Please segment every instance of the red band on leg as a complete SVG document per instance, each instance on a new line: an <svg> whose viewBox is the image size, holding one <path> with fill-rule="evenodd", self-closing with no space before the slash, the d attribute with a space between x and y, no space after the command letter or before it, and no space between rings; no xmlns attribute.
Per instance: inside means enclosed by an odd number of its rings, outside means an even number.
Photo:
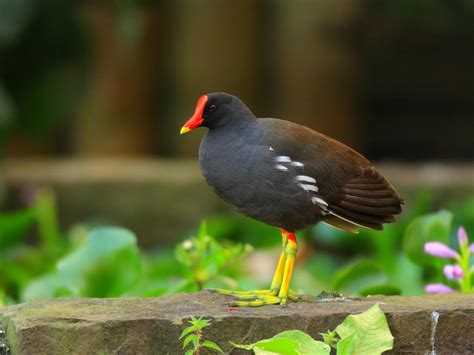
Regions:
<svg viewBox="0 0 474 355"><path fill-rule="evenodd" d="M295 233L293 233L287 232L288 240L292 241L296 244L297 243L296 238L296 237Z"/></svg>

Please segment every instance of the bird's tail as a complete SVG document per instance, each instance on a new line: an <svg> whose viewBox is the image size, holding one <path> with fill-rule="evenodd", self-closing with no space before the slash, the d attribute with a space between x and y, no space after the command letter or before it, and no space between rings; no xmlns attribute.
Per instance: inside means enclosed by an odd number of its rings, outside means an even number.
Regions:
<svg viewBox="0 0 474 355"><path fill-rule="evenodd" d="M395 221L395 216L401 213L404 200L400 197L393 187L374 167L365 169L361 175L348 181L342 189L340 194L336 200L337 202L330 205L328 209L329 213L325 218L324 222L343 230L356 233L359 228L382 230L385 223L391 223Z"/></svg>

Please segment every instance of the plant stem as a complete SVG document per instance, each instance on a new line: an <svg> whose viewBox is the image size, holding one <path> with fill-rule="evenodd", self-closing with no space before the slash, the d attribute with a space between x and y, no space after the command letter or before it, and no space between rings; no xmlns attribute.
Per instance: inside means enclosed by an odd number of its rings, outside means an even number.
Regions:
<svg viewBox="0 0 474 355"><path fill-rule="evenodd" d="M196 332L195 332L198 337L198 341L195 353L198 355L200 355L201 343L201 341L202 333L200 329L196 329Z"/></svg>
<svg viewBox="0 0 474 355"><path fill-rule="evenodd" d="M468 247L467 245L462 247L461 254L460 266L464 272L464 276L461 283L461 289L462 293L467 293L471 292L471 272L469 262L470 257Z"/></svg>
<svg viewBox="0 0 474 355"><path fill-rule="evenodd" d="M56 208L54 195L52 191L47 189L40 189L34 206L42 247L48 252L54 254L61 242L60 233L57 218Z"/></svg>

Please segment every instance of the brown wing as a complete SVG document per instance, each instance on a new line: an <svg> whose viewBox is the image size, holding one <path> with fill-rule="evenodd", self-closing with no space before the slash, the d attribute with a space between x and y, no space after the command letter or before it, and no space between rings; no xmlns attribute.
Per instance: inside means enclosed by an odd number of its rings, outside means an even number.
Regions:
<svg viewBox="0 0 474 355"><path fill-rule="evenodd" d="M325 222L338 228L353 232L359 227L378 230L383 230L383 223L391 223L395 221L395 216L402 212L401 206L404 202L391 185L374 167L369 167L364 169L359 175L347 181L337 194L328 208L330 213L325 220Z"/></svg>
<svg viewBox="0 0 474 355"><path fill-rule="evenodd" d="M260 119L261 125L267 125L266 134L264 141L278 152L304 164L304 174L313 178L317 181L318 191L318 197L322 198L327 206L320 206L326 213L322 221L342 230L354 233L360 228L382 230L384 223L390 223L395 221L395 215L401 213L401 205L403 201L391 185L373 166L364 156L340 142L313 130L291 122L275 119Z"/></svg>

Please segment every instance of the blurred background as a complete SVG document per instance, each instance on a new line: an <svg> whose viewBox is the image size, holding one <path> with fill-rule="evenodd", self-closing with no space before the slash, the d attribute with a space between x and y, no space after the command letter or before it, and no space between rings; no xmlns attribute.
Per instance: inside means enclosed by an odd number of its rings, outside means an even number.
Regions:
<svg viewBox="0 0 474 355"><path fill-rule="evenodd" d="M178 130L193 112L198 97L206 92L223 91L239 96L259 116L278 117L301 123L349 144L374 161L408 201L403 218L388 232L387 243L373 242L369 233L364 243L321 226L305 232L307 246L300 263L310 263L297 286L310 285L314 289L345 289L328 281L342 266L381 251L380 260L401 248L407 225L417 216L442 209L451 209L455 225L463 224L474 233L474 2L469 0L344 0L335 2L326 0L242 0L231 2L220 0L115 0L91 1L69 0L0 0L0 148L2 153L0 195L4 213L0 218L0 240L4 237L2 256L15 271L0 283L11 302L28 299L24 294L34 278L56 270L56 262L76 248L74 233L105 224L121 225L135 232L141 249L160 253L155 281L170 271L162 265L173 265L173 247L187 236L195 234L201 220L208 219L207 228L216 239L256 245L258 250L246 262L258 262L264 273L236 277L243 285L259 285L259 279L270 280L278 238L278 232L239 216L217 199L204 183L197 164L198 147L204 129L179 137ZM421 294L423 281L436 276L418 269L417 280L408 292L397 286L401 293ZM388 283L372 276L372 266L363 266L373 281L378 285ZM326 279L312 279L316 269L326 270ZM170 292L168 286L161 286L152 295Z"/></svg>

